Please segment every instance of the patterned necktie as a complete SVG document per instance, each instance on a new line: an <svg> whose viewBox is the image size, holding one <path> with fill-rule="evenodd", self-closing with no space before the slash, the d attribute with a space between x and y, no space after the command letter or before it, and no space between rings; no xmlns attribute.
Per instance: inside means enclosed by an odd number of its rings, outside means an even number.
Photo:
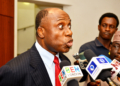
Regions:
<svg viewBox="0 0 120 86"><path fill-rule="evenodd" d="M57 57L55 55L54 59L55 67L55 86L61 86L61 84L59 80L58 76L61 70L59 65L59 61Z"/></svg>

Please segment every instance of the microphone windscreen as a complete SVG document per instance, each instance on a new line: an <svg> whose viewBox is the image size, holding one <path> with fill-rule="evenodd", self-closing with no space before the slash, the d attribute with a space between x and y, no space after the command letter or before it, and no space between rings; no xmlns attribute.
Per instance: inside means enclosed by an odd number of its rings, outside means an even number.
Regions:
<svg viewBox="0 0 120 86"><path fill-rule="evenodd" d="M70 66L72 64L69 62L70 61L64 60L60 63L60 66L61 70L63 66Z"/></svg>
<svg viewBox="0 0 120 86"><path fill-rule="evenodd" d="M107 70L103 70L99 75L97 79L101 79L103 81L107 81L105 80L109 77L110 79L111 75L111 72Z"/></svg>
<svg viewBox="0 0 120 86"><path fill-rule="evenodd" d="M95 57L96 56L94 52L90 49L88 49L84 51L84 55L88 62L91 62L89 61L93 58L91 57Z"/></svg>
<svg viewBox="0 0 120 86"><path fill-rule="evenodd" d="M120 77L120 70L119 73L118 72L117 76Z"/></svg>
<svg viewBox="0 0 120 86"><path fill-rule="evenodd" d="M67 86L79 86L79 85L78 81L74 79L74 80L69 81L67 84Z"/></svg>

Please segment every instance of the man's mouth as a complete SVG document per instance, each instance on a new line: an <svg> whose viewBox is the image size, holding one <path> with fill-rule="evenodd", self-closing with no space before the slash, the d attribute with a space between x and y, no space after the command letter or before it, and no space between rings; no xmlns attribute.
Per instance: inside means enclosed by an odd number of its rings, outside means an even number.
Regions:
<svg viewBox="0 0 120 86"><path fill-rule="evenodd" d="M115 55L115 58L120 58L120 55Z"/></svg>
<svg viewBox="0 0 120 86"><path fill-rule="evenodd" d="M67 46L70 47L73 45L73 39L71 39L71 40L67 42Z"/></svg>
<svg viewBox="0 0 120 86"><path fill-rule="evenodd" d="M106 35L110 35L111 34L107 32L103 33Z"/></svg>

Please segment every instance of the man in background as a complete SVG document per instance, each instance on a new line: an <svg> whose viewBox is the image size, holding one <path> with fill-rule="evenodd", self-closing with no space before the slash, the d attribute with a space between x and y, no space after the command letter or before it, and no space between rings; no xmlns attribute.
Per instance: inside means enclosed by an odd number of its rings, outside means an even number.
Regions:
<svg viewBox="0 0 120 86"><path fill-rule="evenodd" d="M110 58L111 60L115 59L119 61L120 63L120 31L116 31L116 33L115 33L113 38L113 42L109 50L110 52ZM119 77L115 78L115 80L114 81L120 84L120 74Z"/></svg>
<svg viewBox="0 0 120 86"><path fill-rule="evenodd" d="M106 56L109 57L109 53L108 55L110 44L111 46L111 40L115 32L116 32L118 28L117 28L119 24L119 22L118 18L115 14L111 13L106 13L104 14L100 17L99 22L98 29L99 33L98 37L94 38L96 39L90 42L88 42L84 44L80 47L79 52L80 53L88 49L91 49L98 57L101 53L102 54Z"/></svg>
<svg viewBox="0 0 120 86"><path fill-rule="evenodd" d="M41 11L37 14L35 22L36 30L36 36L37 40L36 40L35 44L33 44L32 48L20 55L10 61L5 65L0 68L0 86L60 86L60 83L58 79L58 74L60 70L59 65L58 67L59 63L63 60L66 60L70 62L68 58L61 53L63 53L68 52L70 48L72 45L73 40L72 37L71 24L71 20L68 14L62 10L57 8L48 8Z"/></svg>

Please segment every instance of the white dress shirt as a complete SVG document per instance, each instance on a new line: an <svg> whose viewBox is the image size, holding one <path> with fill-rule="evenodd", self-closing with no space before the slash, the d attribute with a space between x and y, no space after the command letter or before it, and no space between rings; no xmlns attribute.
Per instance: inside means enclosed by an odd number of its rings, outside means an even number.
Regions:
<svg viewBox="0 0 120 86"><path fill-rule="evenodd" d="M51 81L53 86L55 86L55 65L53 61L54 61L54 55L49 52L43 48L42 47L36 40L35 46L37 49L41 57L46 68ZM59 53L55 55L58 57L59 58ZM61 62L60 59L59 60L59 62Z"/></svg>

